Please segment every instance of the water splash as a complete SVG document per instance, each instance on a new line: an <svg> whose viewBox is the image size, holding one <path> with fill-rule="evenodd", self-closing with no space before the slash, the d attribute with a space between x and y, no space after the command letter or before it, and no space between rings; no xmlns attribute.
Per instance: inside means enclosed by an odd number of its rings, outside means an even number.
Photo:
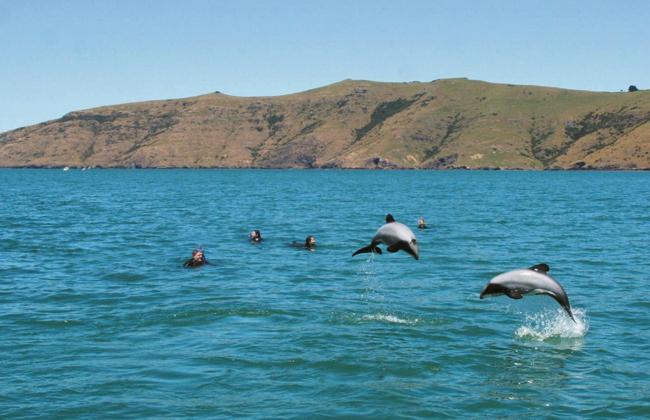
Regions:
<svg viewBox="0 0 650 420"><path fill-rule="evenodd" d="M337 313L333 312L330 318L332 322L348 325L353 325L366 324L372 322L403 325L414 325L422 323L423 319L416 317L405 315L396 314L388 312L362 313Z"/></svg>
<svg viewBox="0 0 650 420"><path fill-rule="evenodd" d="M374 258L374 253L370 253L368 258L361 266L357 274L362 278L363 286L363 291L361 295L361 300L369 304L372 302L383 301L385 296L381 293L382 285L378 278L373 266Z"/></svg>
<svg viewBox="0 0 650 420"><path fill-rule="evenodd" d="M401 318L395 315L389 314L378 313L376 314L368 314L361 317L362 321L377 321L398 324L412 325L416 324L420 321L419 318L407 319Z"/></svg>
<svg viewBox="0 0 650 420"><path fill-rule="evenodd" d="M375 272L373 268L374 257L375 253L369 253L368 258L364 261L360 268L359 273L365 277L363 278L374 277L376 273Z"/></svg>
<svg viewBox="0 0 650 420"><path fill-rule="evenodd" d="M573 322L561 308L553 310L548 310L536 313L531 315L527 315L523 325L518 328L515 333L519 338L527 338L542 341L555 338L580 338L585 336L589 327L586 315L586 311L578 308L571 308L577 322Z"/></svg>

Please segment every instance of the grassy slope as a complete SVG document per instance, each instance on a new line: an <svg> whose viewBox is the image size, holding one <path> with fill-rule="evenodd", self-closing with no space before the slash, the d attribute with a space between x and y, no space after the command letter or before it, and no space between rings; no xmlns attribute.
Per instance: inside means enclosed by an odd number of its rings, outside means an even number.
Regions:
<svg viewBox="0 0 650 420"><path fill-rule="evenodd" d="M530 86L494 84L463 79L450 79L424 83L384 83L348 80L297 94L274 97L233 97L216 93L197 97L111 106L70 113L60 119L0 134L0 166L273 167L394 167L439 168L457 167L548 168L557 167L650 168L650 90L631 93L599 93Z"/></svg>

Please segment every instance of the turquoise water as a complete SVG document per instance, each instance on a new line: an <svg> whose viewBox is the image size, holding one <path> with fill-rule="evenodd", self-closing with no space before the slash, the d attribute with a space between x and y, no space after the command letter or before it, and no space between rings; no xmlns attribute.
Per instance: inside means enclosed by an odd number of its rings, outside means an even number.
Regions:
<svg viewBox="0 0 650 420"><path fill-rule="evenodd" d="M0 170L0 417L262 417L266 418L371 417L625 417L650 417L650 251L650 173L602 172L499 172L195 170ZM541 296L514 301L505 297L478 300L483 285L497 273L544 262L568 293L579 323L570 322L554 300ZM413 228L422 214L432 228L417 233L422 257L418 262L404 253L350 257L354 250L367 244L388 211ZM190 271L180 267L196 245L203 245L213 265ZM292 248L288 244L313 233L320 244L315 252ZM259 227L267 240L258 246L247 243L247 232Z"/></svg>

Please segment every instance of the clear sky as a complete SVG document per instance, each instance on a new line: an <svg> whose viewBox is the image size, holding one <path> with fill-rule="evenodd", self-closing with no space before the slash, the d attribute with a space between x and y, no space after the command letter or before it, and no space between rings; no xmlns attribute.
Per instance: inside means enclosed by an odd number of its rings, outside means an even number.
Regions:
<svg viewBox="0 0 650 420"><path fill-rule="evenodd" d="M192 96L217 90L237 96L276 95L306 90L348 78L384 81L428 81L439 78L464 77L495 82L541 85L600 91L618 91L634 84L641 89L650 88L650 1L492 0L371 1L337 0L310 1L106 0L0 0L0 132L58 117L70 111L104 105L145 100Z"/></svg>

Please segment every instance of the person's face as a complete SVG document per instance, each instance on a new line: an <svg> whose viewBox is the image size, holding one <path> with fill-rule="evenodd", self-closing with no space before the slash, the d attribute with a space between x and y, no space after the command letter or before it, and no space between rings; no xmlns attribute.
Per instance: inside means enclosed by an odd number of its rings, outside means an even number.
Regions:
<svg viewBox="0 0 650 420"><path fill-rule="evenodd" d="M194 254L193 259L198 261L203 259L203 252L199 251Z"/></svg>
<svg viewBox="0 0 650 420"><path fill-rule="evenodd" d="M316 243L316 239L314 237L310 237L309 240L308 244L309 243L311 245L315 245Z"/></svg>

